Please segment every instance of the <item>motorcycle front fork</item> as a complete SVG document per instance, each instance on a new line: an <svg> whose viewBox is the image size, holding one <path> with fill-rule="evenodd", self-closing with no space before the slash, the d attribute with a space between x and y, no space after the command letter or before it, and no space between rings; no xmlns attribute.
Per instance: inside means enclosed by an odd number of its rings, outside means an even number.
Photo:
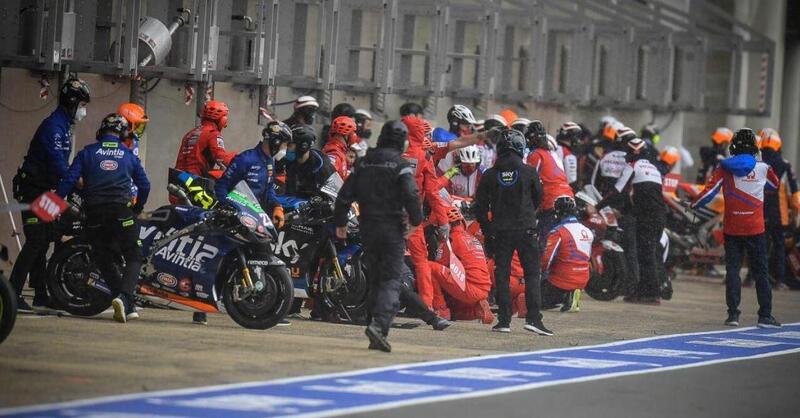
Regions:
<svg viewBox="0 0 800 418"><path fill-rule="evenodd" d="M237 302L253 294L256 290L255 286L250 273L245 256L240 247L237 251L237 256L242 274L240 282L234 285L233 299Z"/></svg>

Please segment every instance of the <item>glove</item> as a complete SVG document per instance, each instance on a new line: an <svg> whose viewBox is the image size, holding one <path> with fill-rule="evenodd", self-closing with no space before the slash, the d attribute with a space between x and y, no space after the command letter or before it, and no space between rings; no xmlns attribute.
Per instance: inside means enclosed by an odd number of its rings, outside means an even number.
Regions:
<svg viewBox="0 0 800 418"><path fill-rule="evenodd" d="M457 166L453 166L444 173L444 177L448 179L448 180L455 176L455 175L459 173L459 167Z"/></svg>
<svg viewBox="0 0 800 418"><path fill-rule="evenodd" d="M449 240L449 236L450 228L449 224L438 225L435 232L437 237L439 241L443 242L447 242Z"/></svg>
<svg viewBox="0 0 800 418"><path fill-rule="evenodd" d="M284 211L283 207L279 206L276 206L273 211L272 220L274 225L279 229L283 228L285 221Z"/></svg>
<svg viewBox="0 0 800 418"><path fill-rule="evenodd" d="M497 144L501 138L504 128L497 126L499 127L494 127L483 133L484 138L488 139L492 144Z"/></svg>

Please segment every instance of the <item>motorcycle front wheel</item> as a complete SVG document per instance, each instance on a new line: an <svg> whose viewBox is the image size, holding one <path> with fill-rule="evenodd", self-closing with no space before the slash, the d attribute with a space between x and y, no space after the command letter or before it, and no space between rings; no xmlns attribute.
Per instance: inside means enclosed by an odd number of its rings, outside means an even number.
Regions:
<svg viewBox="0 0 800 418"><path fill-rule="evenodd" d="M280 320L284 319L292 305L294 292L291 278L285 266L270 266L270 267L251 269L251 276L257 287L261 286L260 290L251 295L238 300L234 297L235 287L241 283L242 271L235 268L223 285L223 303L228 314L236 323L245 328L252 329L267 329L276 325Z"/></svg>
<svg viewBox="0 0 800 418"><path fill-rule="evenodd" d="M348 260L342 267L346 282L330 293L324 291L323 296L328 304L335 307L343 307L352 321L357 323L361 322L366 318L367 314L370 290L370 283L367 277L367 270L363 260L363 255L358 255ZM323 276L329 279L334 276L332 263L326 262L322 269ZM328 287L323 284L323 288Z"/></svg>
<svg viewBox="0 0 800 418"><path fill-rule="evenodd" d="M8 281L4 275L0 272L0 343L2 343L8 336L12 330L16 321L17 309L17 305L16 294Z"/></svg>
<svg viewBox="0 0 800 418"><path fill-rule="evenodd" d="M588 295L594 299L600 301L609 301L614 299L620 294L622 285L625 281L627 276L626 261L623 253L612 251L606 251L603 255L603 262L604 270L601 275L592 270L590 278L585 290Z"/></svg>
<svg viewBox="0 0 800 418"><path fill-rule="evenodd" d="M59 307L74 315L81 316L95 316L107 310L111 305L112 297L108 294L89 285L89 274L93 272L99 273L91 259L90 245L78 239L72 239L57 247L47 265L46 283L52 301Z"/></svg>

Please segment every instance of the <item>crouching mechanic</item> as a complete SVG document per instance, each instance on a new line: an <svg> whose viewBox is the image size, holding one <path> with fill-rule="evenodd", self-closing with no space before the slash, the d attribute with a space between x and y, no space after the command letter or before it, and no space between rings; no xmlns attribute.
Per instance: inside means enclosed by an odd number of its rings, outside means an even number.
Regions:
<svg viewBox="0 0 800 418"><path fill-rule="evenodd" d="M459 209L454 207L448 213L450 228L449 245L443 242L439 244L441 256L438 261L430 261L431 273L436 283L444 293L447 300L446 304L450 311L453 320L480 320L485 324L492 324L495 318L490 308L487 298L492 286L492 282L482 244L479 240L466 231L464 219Z"/></svg>
<svg viewBox="0 0 800 418"><path fill-rule="evenodd" d="M402 153L408 146L408 128L400 121L389 121L383 126L377 142L377 148L369 149L365 157L358 161L354 172L345 182L338 195L335 206L334 217L337 238L345 239L347 235L347 215L353 202L358 202L360 210L360 230L368 267L374 274L372 278L374 290L371 294L370 313L371 318L365 332L370 341L369 348L390 352L391 347L387 340L390 326L399 308L402 280L411 274L404 261L406 228L406 217L412 226L417 227L422 221L421 205L412 165L402 157Z"/></svg>
<svg viewBox="0 0 800 418"><path fill-rule="evenodd" d="M589 280L590 272L589 265L591 257L591 249L594 236L590 229L579 222L576 217L576 201L570 196L561 196L555 199L554 208L557 223L548 235L546 247L541 260L543 272L548 272L547 279L542 281L542 303L543 309L551 309L560 304L562 312L579 312L581 292Z"/></svg>
<svg viewBox="0 0 800 418"><path fill-rule="evenodd" d="M126 119L118 114L109 114L102 121L96 142L87 146L78 153L67 174L56 189L56 193L63 198L72 192L79 180L83 178L82 193L87 222L87 233L94 257L109 286L116 295L112 302L115 320L122 323L138 318L134 302L134 294L143 260L136 217L142 210L149 196L150 185L139 159L122 142L129 133L129 125ZM121 281L110 261L116 258L109 251L108 242L118 242L125 265ZM137 204L131 205L131 183L138 189Z"/></svg>

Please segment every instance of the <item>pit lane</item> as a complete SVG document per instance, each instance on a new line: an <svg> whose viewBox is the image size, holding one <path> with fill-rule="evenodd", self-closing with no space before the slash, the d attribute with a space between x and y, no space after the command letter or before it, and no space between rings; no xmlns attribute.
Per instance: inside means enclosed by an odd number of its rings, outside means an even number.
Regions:
<svg viewBox="0 0 800 418"><path fill-rule="evenodd" d="M149 309L143 311L141 320L124 325L114 323L107 315L93 318L22 316L8 341L0 347L0 381L6 382L0 394L0 405L6 407L38 404L102 396L319 374L414 362L594 344L677 333L722 329L721 323L724 318L724 290L719 281L681 279L675 282L675 299L658 307L631 305L620 302L596 302L586 297L580 314L545 313L545 320L558 334L553 338L536 337L522 330L522 320L515 320L512 335L492 334L484 324L460 322L445 332L436 332L421 324L417 329L395 329L390 336L395 352L387 354L367 350L362 327L294 320L292 326L264 331L244 330L222 315L210 316L208 327L192 325L190 313ZM800 322L800 292L775 292L775 317L784 322ZM714 376L713 369L733 367L739 377L755 372L762 360L749 360L734 364L693 369L692 374ZM755 295L753 289L744 289L742 325L755 324ZM562 391L576 395L571 388L583 383L501 396L524 399L523 394L539 396L547 391ZM715 397L713 402L727 402L741 399L732 386L729 395ZM795 354L784 372L790 376L798 371ZM653 396L654 391L634 392L629 395L640 400ZM482 416L486 414L457 413L454 407L452 416ZM583 413L592 411L589 404L578 402ZM758 387L751 387L748 397L760 395ZM738 380L721 378L723 388ZM398 318L401 323L418 322L407 318ZM639 375L610 380L637 379ZM495 396L479 402L494 402ZM418 408L438 408L432 405Z"/></svg>

